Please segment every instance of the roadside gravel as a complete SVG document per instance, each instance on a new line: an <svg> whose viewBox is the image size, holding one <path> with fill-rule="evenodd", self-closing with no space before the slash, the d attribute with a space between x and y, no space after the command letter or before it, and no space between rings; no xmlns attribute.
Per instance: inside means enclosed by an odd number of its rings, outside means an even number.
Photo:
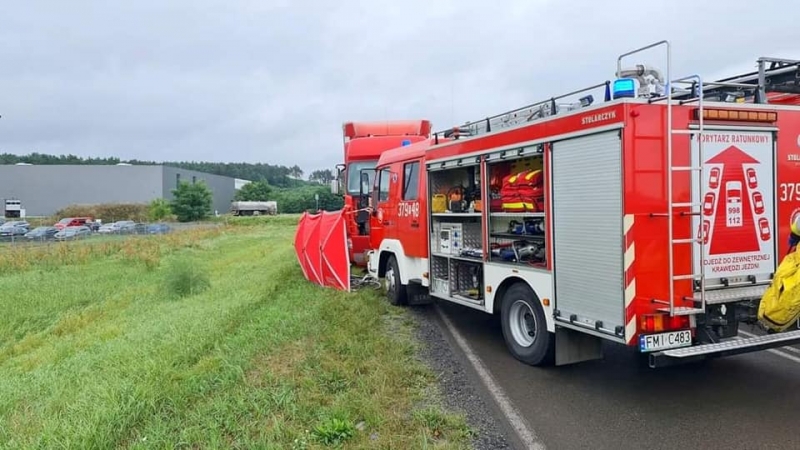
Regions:
<svg viewBox="0 0 800 450"><path fill-rule="evenodd" d="M444 333L446 333L432 305L408 307L408 311L417 323L416 337L422 343L420 358L435 372L447 408L464 414L470 427L474 430L473 447L478 450L512 449L513 445L505 437L506 432L497 415L485 402L476 386L476 379L467 372L472 368L465 367L466 361L458 356Z"/></svg>

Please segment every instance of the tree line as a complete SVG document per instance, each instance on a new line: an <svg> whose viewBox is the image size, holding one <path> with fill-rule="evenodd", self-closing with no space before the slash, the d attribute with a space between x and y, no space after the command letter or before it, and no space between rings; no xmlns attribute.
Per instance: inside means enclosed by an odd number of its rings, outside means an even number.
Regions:
<svg viewBox="0 0 800 450"><path fill-rule="evenodd" d="M77 165L113 165L121 163L136 165L165 165L213 174L254 181L266 181L270 186L285 187L292 187L307 184L301 180L305 172L297 165L289 167L281 165L273 165L262 163L230 163L191 161L171 161L159 162L135 159L126 161L115 157L82 157L74 155L52 155L33 152L26 155L17 155L6 153L0 154L0 164L11 165L21 163L25 163L37 165L58 165L62 164ZM316 170L309 177L309 181L327 183L333 179L333 172L329 170Z"/></svg>
<svg viewBox="0 0 800 450"><path fill-rule="evenodd" d="M303 171L297 164L291 167L261 163L227 163L186 161L168 162L159 162L140 160L124 160L114 157L82 157L74 155L53 155L38 153L31 153L27 155L17 155L6 153L0 153L0 164L11 165L21 163L40 165L56 165L60 164L79 165L113 165L121 163L136 165L165 165L251 181L236 193L235 201L263 201L274 200L278 202L279 213L297 213L319 209L330 211L340 209L343 204L342 198L331 194L329 184L334 178L334 172L329 169L313 171L308 177L308 181L302 180ZM187 197L196 196L206 197L207 193L202 192L202 188L186 190ZM185 217L196 217L197 212L186 212ZM180 203L171 206L180 209Z"/></svg>

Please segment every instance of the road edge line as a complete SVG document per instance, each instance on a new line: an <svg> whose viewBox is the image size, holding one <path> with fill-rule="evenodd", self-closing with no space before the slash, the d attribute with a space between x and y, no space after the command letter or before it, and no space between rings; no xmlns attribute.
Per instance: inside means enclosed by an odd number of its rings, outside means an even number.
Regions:
<svg viewBox="0 0 800 450"><path fill-rule="evenodd" d="M469 345L442 311L437 304L434 306L439 316L468 360L476 371L478 376L486 387L489 393L502 411L512 428L526 447L532 449L545 450L545 446L539 439L533 430L517 411L508 398L503 390L496 382L489 371L483 364L479 357L474 353Z"/></svg>

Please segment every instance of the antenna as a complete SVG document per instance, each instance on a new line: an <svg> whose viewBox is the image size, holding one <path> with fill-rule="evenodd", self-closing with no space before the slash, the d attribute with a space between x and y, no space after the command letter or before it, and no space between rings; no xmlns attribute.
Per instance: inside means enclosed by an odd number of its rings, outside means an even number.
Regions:
<svg viewBox="0 0 800 450"><path fill-rule="evenodd" d="M456 123L455 120L455 111L454 102L455 104L454 87L455 81L451 73L451 84L450 88L451 94L451 114L450 123Z"/></svg>

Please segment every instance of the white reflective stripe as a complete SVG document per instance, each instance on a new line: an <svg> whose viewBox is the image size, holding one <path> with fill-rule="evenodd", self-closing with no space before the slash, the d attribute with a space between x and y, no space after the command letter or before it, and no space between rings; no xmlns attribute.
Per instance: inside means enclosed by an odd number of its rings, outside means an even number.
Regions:
<svg viewBox="0 0 800 450"><path fill-rule="evenodd" d="M631 244L625 252L624 257L624 270L627 271L631 266L635 258L635 243L631 243Z"/></svg>
<svg viewBox="0 0 800 450"><path fill-rule="evenodd" d="M625 308L628 308L632 302L636 294L636 278L632 279L630 284L626 287L625 292Z"/></svg>
<svg viewBox="0 0 800 450"><path fill-rule="evenodd" d="M627 235L634 223L634 217L632 214L628 214L624 216L623 221L623 235Z"/></svg>

